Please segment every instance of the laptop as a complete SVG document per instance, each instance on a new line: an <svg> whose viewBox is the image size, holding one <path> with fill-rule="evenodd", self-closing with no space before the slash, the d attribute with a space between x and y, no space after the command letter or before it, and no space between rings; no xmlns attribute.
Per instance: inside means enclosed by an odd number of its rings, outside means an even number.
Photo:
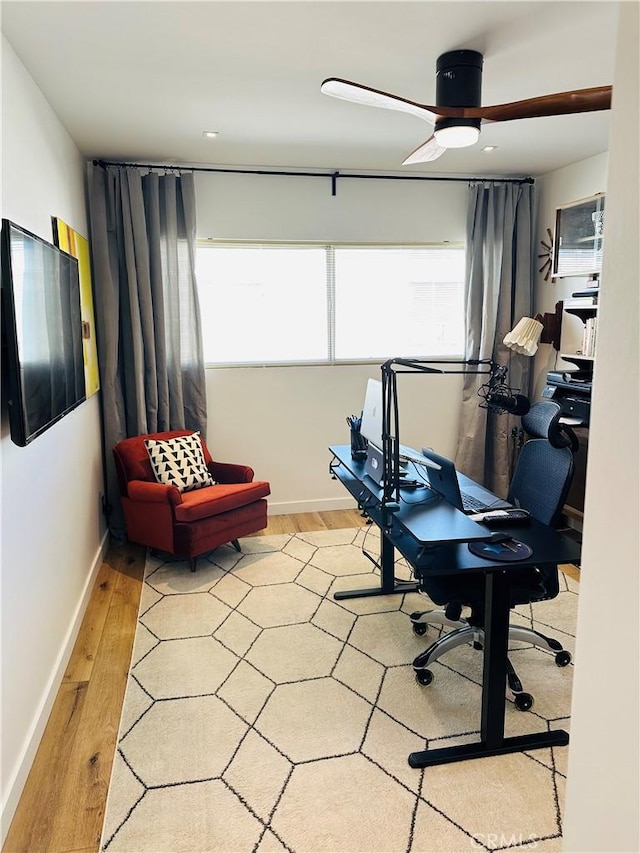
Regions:
<svg viewBox="0 0 640 853"><path fill-rule="evenodd" d="M423 455L439 465L439 469L425 468L424 474L432 489L440 494L450 504L467 515L490 510L511 508L512 504L498 497L484 487L477 484L466 484L463 492L460 488L458 477L454 462L428 448L422 448Z"/></svg>
<svg viewBox="0 0 640 853"><path fill-rule="evenodd" d="M382 448L382 413L383 409L382 390L382 381L373 379L368 379L362 413L360 432L363 437L380 452ZM435 462L416 450L405 445L399 445L399 460L406 462L413 462L418 465L437 468L439 466ZM375 454L373 455L372 467L376 460Z"/></svg>
<svg viewBox="0 0 640 853"><path fill-rule="evenodd" d="M382 451L370 442L367 447L367 454L364 469L365 474L375 482L378 486L382 487L384 479L384 472L383 455Z"/></svg>

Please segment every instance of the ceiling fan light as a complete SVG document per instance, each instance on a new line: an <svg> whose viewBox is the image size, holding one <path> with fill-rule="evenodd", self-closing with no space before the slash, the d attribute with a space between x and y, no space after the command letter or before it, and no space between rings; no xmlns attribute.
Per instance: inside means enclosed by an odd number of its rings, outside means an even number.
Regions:
<svg viewBox="0 0 640 853"><path fill-rule="evenodd" d="M438 144L444 148L461 148L474 145L479 139L480 132L477 127L469 126L456 126L454 125L435 130L435 137Z"/></svg>

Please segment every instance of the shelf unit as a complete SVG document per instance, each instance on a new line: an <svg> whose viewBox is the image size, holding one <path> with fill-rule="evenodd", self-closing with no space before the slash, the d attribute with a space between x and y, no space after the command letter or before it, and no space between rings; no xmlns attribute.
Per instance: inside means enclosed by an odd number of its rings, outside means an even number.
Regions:
<svg viewBox="0 0 640 853"><path fill-rule="evenodd" d="M575 475L564 508L564 512L570 525L582 529L589 432L588 426L573 427L578 440L579 446L575 460ZM562 311L564 323L567 314L579 319L584 327L591 320L597 320L599 307L599 288L589 288L573 293L571 298L564 300ZM561 351L560 355L562 359L576 366L577 370L573 374L577 385L580 380L591 384L595 359L595 355L583 355L582 353ZM593 345L595 350L596 327L594 331ZM571 405L569 405L569 415L571 412Z"/></svg>
<svg viewBox="0 0 640 853"><path fill-rule="evenodd" d="M580 443L576 454L574 479L564 509L565 516L581 528L583 510L589 431L589 405L595 360L599 293L605 225L605 193L598 193L592 196L557 206L552 254L552 279L582 278L584 282L576 283L576 288L584 288L556 305L556 332L553 345L558 349L561 362L556 370L566 371L569 390L562 393L564 417L570 417L574 413L580 424L573 427ZM571 366L565 368L563 361Z"/></svg>
<svg viewBox="0 0 640 853"><path fill-rule="evenodd" d="M582 337L578 348L578 341L574 338L575 348L561 347L560 355L562 359L576 365L580 372L588 372L593 370L597 332L598 302L599 290L575 292L570 299L566 299L563 304L563 316L569 314L577 317L582 323ZM566 343L567 335L562 343Z"/></svg>

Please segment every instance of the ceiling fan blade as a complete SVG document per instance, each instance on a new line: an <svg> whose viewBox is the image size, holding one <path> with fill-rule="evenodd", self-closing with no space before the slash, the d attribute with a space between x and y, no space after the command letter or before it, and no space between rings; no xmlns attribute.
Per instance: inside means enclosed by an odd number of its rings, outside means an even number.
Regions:
<svg viewBox="0 0 640 853"><path fill-rule="evenodd" d="M487 121L503 121L545 116L564 115L594 111L607 110L611 108L611 99L612 89L611 85L586 89L576 90L542 96L505 104L472 108L462 108L464 117L473 118L481 118Z"/></svg>
<svg viewBox="0 0 640 853"><path fill-rule="evenodd" d="M404 160L402 165L408 165L412 164L432 161L438 158L447 150L438 144L433 134L428 140L416 149Z"/></svg>
<svg viewBox="0 0 640 853"><path fill-rule="evenodd" d="M353 82L338 78L327 78L321 85L320 90L324 94L341 99L369 106L407 112L433 124L438 117L434 107L424 105L378 90Z"/></svg>

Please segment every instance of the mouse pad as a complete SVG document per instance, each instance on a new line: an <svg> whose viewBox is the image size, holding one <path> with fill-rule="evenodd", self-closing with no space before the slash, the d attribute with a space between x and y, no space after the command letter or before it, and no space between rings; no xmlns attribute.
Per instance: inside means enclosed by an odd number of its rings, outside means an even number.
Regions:
<svg viewBox="0 0 640 853"><path fill-rule="evenodd" d="M524 543L514 539L509 539L498 542L472 542L468 543L468 549L474 554L488 560L496 560L502 562L509 562L522 560L531 556L533 552L532 548Z"/></svg>

